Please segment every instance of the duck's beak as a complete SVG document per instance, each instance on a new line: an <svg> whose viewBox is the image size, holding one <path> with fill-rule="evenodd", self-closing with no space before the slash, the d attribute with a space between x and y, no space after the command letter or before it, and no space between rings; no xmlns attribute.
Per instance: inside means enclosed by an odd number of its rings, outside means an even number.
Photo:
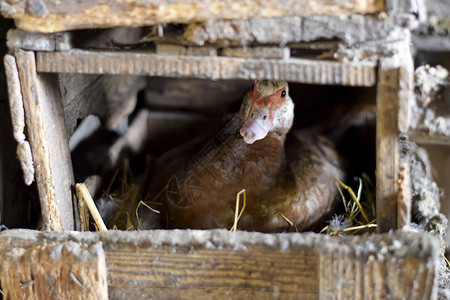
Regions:
<svg viewBox="0 0 450 300"><path fill-rule="evenodd" d="M247 117L243 125L240 130L240 133L244 140L246 144L251 144L258 140L263 139L267 134L272 126L272 122L269 116L269 111L268 107L262 108L254 106Z"/></svg>

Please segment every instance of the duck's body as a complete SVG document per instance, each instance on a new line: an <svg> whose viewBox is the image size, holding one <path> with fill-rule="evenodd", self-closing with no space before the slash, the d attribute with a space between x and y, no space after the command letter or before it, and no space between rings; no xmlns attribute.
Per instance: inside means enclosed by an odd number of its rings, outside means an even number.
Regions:
<svg viewBox="0 0 450 300"><path fill-rule="evenodd" d="M242 189L246 189L246 206L238 225L238 229L268 232L284 231L289 227L286 219L294 222L298 231L310 228L333 210L336 203L336 187L333 178L344 179L338 156L325 138L294 134L285 137L292 125L293 115L293 103L287 94L287 84L278 82L256 82L251 91L245 97L239 115L232 119L218 135L203 146L188 165L174 174L169 180L165 194L169 216L169 227L174 228L210 229L231 227L234 220L236 204L236 196Z"/></svg>

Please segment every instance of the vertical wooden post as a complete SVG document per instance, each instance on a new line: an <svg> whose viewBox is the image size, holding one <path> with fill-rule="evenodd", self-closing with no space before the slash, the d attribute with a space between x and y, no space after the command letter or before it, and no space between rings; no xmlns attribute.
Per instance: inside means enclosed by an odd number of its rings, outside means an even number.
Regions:
<svg viewBox="0 0 450 300"><path fill-rule="evenodd" d="M409 51L409 33L404 40L397 45L397 53L390 57L380 59L380 64L378 72L377 103L377 162L376 179L377 183L376 194L378 232L386 232L395 229L409 226L411 217L411 198L409 172L410 162L401 158L398 139L400 133L405 133L409 130L410 114L408 102L412 99L413 77L413 64L411 55Z"/></svg>
<svg viewBox="0 0 450 300"><path fill-rule="evenodd" d="M38 187L42 213L43 224L44 230L74 230L75 224L73 198L71 189L74 183L73 174L67 135L64 123L64 115L56 75L52 74L37 75L36 70L35 56L33 52L17 50L15 54L20 80L20 85L23 97L23 101L27 131L35 168L35 179Z"/></svg>
<svg viewBox="0 0 450 300"><path fill-rule="evenodd" d="M376 137L377 150L376 183L376 198L377 216L378 232L386 232L397 227L397 194L398 190L396 185L397 175L396 170L398 166L399 156L399 151L397 139L398 135L397 125L398 119L398 103L397 92L398 74L397 69L385 69L382 64L379 69L379 80L377 90L377 114Z"/></svg>

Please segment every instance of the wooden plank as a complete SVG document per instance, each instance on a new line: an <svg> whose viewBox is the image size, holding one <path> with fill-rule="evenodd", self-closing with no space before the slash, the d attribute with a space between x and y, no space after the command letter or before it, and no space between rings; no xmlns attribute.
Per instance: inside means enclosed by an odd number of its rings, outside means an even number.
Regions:
<svg viewBox="0 0 450 300"><path fill-rule="evenodd" d="M265 79L317 84L361 86L373 86L376 82L376 64L372 62L339 62L298 59L294 58L285 60L265 59L249 59L225 57L206 57L161 55L145 53L127 52L111 52L107 51L101 52L76 50L69 52L37 52L37 72L70 73L105 74L126 74L171 77L192 77L217 80L218 79Z"/></svg>
<svg viewBox="0 0 450 300"><path fill-rule="evenodd" d="M219 20L215 22L193 23L188 24L182 36L179 37L180 42L197 45L212 45L225 47L230 46L253 45L262 44L281 45L302 42L339 39L348 47L372 40L379 40L387 37L395 25L394 20L370 15L348 15L330 16L319 15L306 17L292 16L273 18L259 18L255 16L249 19L235 20Z"/></svg>
<svg viewBox="0 0 450 300"><path fill-rule="evenodd" d="M386 70L380 68L379 73L379 81L377 87L377 108L376 133L377 155L376 178L376 199L378 232L386 232L397 228L397 195L398 191L397 184L397 172L399 164L399 149L397 140L398 136L397 123L398 125L398 69Z"/></svg>
<svg viewBox="0 0 450 300"><path fill-rule="evenodd" d="M448 145L450 145L450 131L445 132L429 132L429 129L422 128L420 129L414 129L409 131L408 133L411 139L417 143L422 144ZM450 120L448 120L449 125L450 124Z"/></svg>
<svg viewBox="0 0 450 300"><path fill-rule="evenodd" d="M16 61L14 56L7 54L4 58L5 72L8 89L8 94L10 109L11 119L13 130L13 135L18 144L16 151L23 173L24 183L29 186L34 180L34 167L30 145L25 136L25 115L19 77Z"/></svg>
<svg viewBox="0 0 450 300"><path fill-rule="evenodd" d="M35 67L34 52L16 51L15 55L19 74L25 113L25 118L28 134L28 138L31 148L35 170L35 178L37 183L41 205L43 226L47 230L73 230L75 226L73 203L74 199L70 189L74 182L67 136L63 116L63 112L56 76L51 74L37 75Z"/></svg>
<svg viewBox="0 0 450 300"><path fill-rule="evenodd" d="M2 244L2 263L0 267L0 281L5 299L108 299L106 258L100 241L87 244L70 241L54 242L46 240L47 243L22 243L18 246L17 239L6 251L3 239Z"/></svg>
<svg viewBox="0 0 450 300"><path fill-rule="evenodd" d="M238 57L247 58L256 58L279 59L288 59L290 56L290 49L287 47L234 47L230 48L224 48L218 53L222 56Z"/></svg>
<svg viewBox="0 0 450 300"><path fill-rule="evenodd" d="M289 15L309 16L314 15L347 15L359 13L364 14L377 13L385 10L384 0L353 0L339 1L317 0L218 0L151 0L147 1L129 0L117 0L109 1L107 5L102 0L68 0L64 1L46 0L37 0L30 2L26 1L4 0L1 3L3 16L14 19L17 27L24 30L48 33L53 32L85 28L116 27L121 26L134 27L168 23L184 23L224 19L246 19L250 17L277 17Z"/></svg>
<svg viewBox="0 0 450 300"><path fill-rule="evenodd" d="M18 49L38 51L69 51L72 47L70 37L70 33L66 32L51 34L45 34L41 33L29 32L19 29L13 29L8 31L7 38L7 45L9 49Z"/></svg>
<svg viewBox="0 0 450 300"><path fill-rule="evenodd" d="M405 38L397 43L396 47L398 54L380 59L380 64L378 73L377 98L377 123L376 127L377 135L376 198L378 232L386 232L390 230L409 226L411 219L411 203L410 180L404 176L409 176L409 161L401 161L398 139L401 133L407 133L410 127L411 107L409 102L413 100L413 64L411 55L409 51L409 34L405 31Z"/></svg>
<svg viewBox="0 0 450 300"><path fill-rule="evenodd" d="M145 85L145 79L137 76L121 75L123 76L101 76L89 74L70 74L58 73L60 92L61 92L65 121L68 133L70 136L77 125L77 121L91 114L98 116L104 125L111 129L116 129L121 122L135 107L137 99L137 94Z"/></svg>
<svg viewBox="0 0 450 300"><path fill-rule="evenodd" d="M0 233L0 258L9 265L9 260L17 261L14 256L29 257L28 253L42 249L53 249L57 253L71 245L76 249L91 249L99 245L103 245L108 273L108 297L115 299L147 299L151 298L204 299L224 298L241 299L251 295L259 298L320 299L435 299L437 291L437 276L440 251L438 239L428 234L413 232L397 232L389 234L341 238L310 233L268 234L244 232L235 233L223 230L161 230L133 232L113 231L99 233L87 232L40 232L25 230L12 230ZM29 271L18 277L3 272L0 278L4 294L10 295L13 285L28 284ZM67 277L68 266L57 264L53 267L45 263L42 269L50 273L61 267L60 278ZM101 251L97 251L88 258L100 256ZM69 281L66 288L72 287L73 283ZM86 258L79 265L86 265ZM21 263L25 265L26 258ZM62 285L57 281L56 286Z"/></svg>
<svg viewBox="0 0 450 300"><path fill-rule="evenodd" d="M185 46L181 45L171 44L156 44L156 53L164 55L164 54L173 55L182 55L205 56L217 56L217 52L216 48L212 47Z"/></svg>

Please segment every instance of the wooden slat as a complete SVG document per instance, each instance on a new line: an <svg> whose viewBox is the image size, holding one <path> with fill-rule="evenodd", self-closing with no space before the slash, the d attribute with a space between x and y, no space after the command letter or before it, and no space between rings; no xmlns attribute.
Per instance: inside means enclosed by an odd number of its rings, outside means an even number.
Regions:
<svg viewBox="0 0 450 300"><path fill-rule="evenodd" d="M89 256L85 251L102 245L106 258L105 262L108 270L108 294L111 299L210 299L218 298L239 299L251 296L260 299L278 298L303 299L434 299L437 291L437 269L440 250L438 239L428 234L401 231L389 234L342 238L309 233L271 234L240 232L235 233L222 230L203 231L197 230L163 230L132 232L114 231L95 233L66 232L60 233L23 230L12 230L0 233L0 258L3 263L0 268L15 266L27 268L21 276L14 276L11 271L0 270L0 281L4 294L11 295L20 284L31 284L36 290L41 288L30 283L29 278L38 278L43 271L53 274L59 272L51 286L43 285L50 293L56 286L67 293L69 289L79 289L72 280L65 280L72 271L78 280L83 279L66 264L61 264L68 257L78 257L82 260L75 266L85 266L88 273L95 274L102 280L98 267L102 251L90 251ZM31 253L41 253L45 259L40 270L33 267L36 261ZM37 291L25 286L28 296L34 296ZM44 255L49 252L53 254L54 265L47 264L53 260ZM84 283L93 284L93 277L89 276ZM93 258L95 263L89 268L86 263Z"/></svg>
<svg viewBox="0 0 450 300"><path fill-rule="evenodd" d="M429 130L425 129L415 129L408 132L408 133L411 139L417 143L424 144L448 145L450 145L450 131L447 131L448 135L441 132L435 133L430 133ZM449 122L450 124L450 119Z"/></svg>
<svg viewBox="0 0 450 300"><path fill-rule="evenodd" d="M369 62L359 62L353 63L298 59L277 60L273 59L249 59L226 57L205 57L164 55L130 52L101 52L76 50L68 52L56 52L52 53L42 52L37 52L37 72L66 73L113 74L125 74L172 77L192 77L210 79L258 79L281 80L304 83L338 85L361 86L373 86L376 82L376 64Z"/></svg>
<svg viewBox="0 0 450 300"><path fill-rule="evenodd" d="M67 0L63 1L47 0L21 1L7 0L1 1L3 17L14 18L16 23L17 27L25 30L49 33L59 31L85 28L112 27L122 26L133 27L167 23L183 23L223 19L246 19L250 17L276 17L288 15L310 16L315 15L346 15L359 13L364 14L377 13L385 10L384 0L352 0L340 1L318 0L173 0L151 0L147 1L129 0L114 0L106 2L99 0Z"/></svg>
<svg viewBox="0 0 450 300"><path fill-rule="evenodd" d="M233 20L221 20L214 22L190 23L179 38L178 42L197 45L214 45L219 47L266 44L271 45L284 45L294 43L323 40L341 40L348 46L356 45L371 40L380 40L386 38L395 26L391 19L382 19L372 15L346 15L330 16L319 15L304 18L297 16L274 18L261 18L253 17L249 19ZM159 40L169 39L171 35L160 37ZM155 39L154 35L148 37Z"/></svg>
<svg viewBox="0 0 450 300"><path fill-rule="evenodd" d="M385 232L397 228L397 195L398 191L396 183L397 181L397 171L399 163L398 130L397 131L398 115L398 99L397 95L398 87L398 68L391 70L380 70L379 81L377 88L377 130L376 128L377 150L376 185L376 199L378 232Z"/></svg>
<svg viewBox="0 0 450 300"><path fill-rule="evenodd" d="M25 136L25 115L23 102L18 71L16 61L14 56L7 54L4 58L5 72L8 89L8 94L13 132L13 136L17 142L17 146L16 153L22 168L24 181L26 185L30 185L34 180L34 167L30 145Z"/></svg>
<svg viewBox="0 0 450 300"><path fill-rule="evenodd" d="M380 64L378 72L377 97L377 118L376 133L377 155L376 178L376 199L378 232L387 232L394 229L409 227L411 220L411 201L409 161L403 161L400 156L400 151L398 139L401 133L407 133L410 127L411 109L409 102L413 100L413 64L409 49L409 34L405 31L405 39L397 45L398 54L380 59Z"/></svg>
<svg viewBox="0 0 450 300"><path fill-rule="evenodd" d="M23 99L28 138L31 148L35 170L35 179L37 183L42 210L42 217L43 227L47 230L74 230L75 224L71 187L74 182L70 154L64 121L63 112L56 75L50 74L37 75L35 67L36 65L34 53L20 50L15 52Z"/></svg>
<svg viewBox="0 0 450 300"><path fill-rule="evenodd" d="M78 243L71 241L55 242L47 241L47 243L30 243L26 245L15 245L2 252L2 264L0 268L0 281L5 299L108 299L107 280L107 272L104 252L101 243L92 242L88 244Z"/></svg>

